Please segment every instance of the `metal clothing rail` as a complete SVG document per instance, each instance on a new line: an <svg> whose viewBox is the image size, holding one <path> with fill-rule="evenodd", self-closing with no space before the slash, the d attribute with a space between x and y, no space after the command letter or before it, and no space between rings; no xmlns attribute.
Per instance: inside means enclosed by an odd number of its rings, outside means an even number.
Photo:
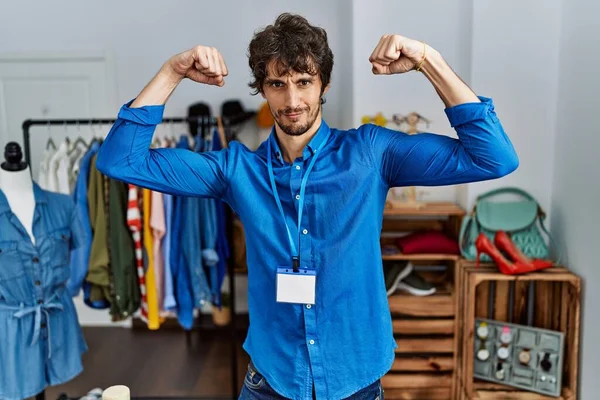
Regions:
<svg viewBox="0 0 600 400"><path fill-rule="evenodd" d="M31 168L31 149L30 145L31 137L31 133L30 128L34 126L54 126L78 125L82 127L93 125L103 125L114 124L118 119L94 118L88 118L86 119L27 119L22 123L23 135L23 143L25 160ZM235 309L235 274L231 256L227 263L229 279L230 305L231 319L230 326L231 362L231 381L232 399L237 398L238 392L238 369L237 346L238 342L236 322L237 317ZM227 143L222 132L228 130L229 126L241 122L238 118L226 118L216 117L201 116L197 117L173 117L163 118L160 124L198 122L198 129L219 127L221 139L223 147L227 147ZM232 232L229 214L227 220L227 237L231 244ZM45 392L42 392L36 396L36 400L45 400ZM197 399L197 397L191 397L188 399Z"/></svg>
<svg viewBox="0 0 600 400"><path fill-rule="evenodd" d="M30 128L33 126L60 126L77 125L83 127L93 125L113 125L118 119L104 118L89 118L87 119L27 119L22 124L25 161L29 163L31 159L30 148ZM228 130L230 125L233 125L239 122L239 118L227 118L200 116L198 117L171 117L163 118L160 124L176 123L197 122L200 127L213 127L217 126L221 129ZM226 143L221 137L222 145L226 147Z"/></svg>

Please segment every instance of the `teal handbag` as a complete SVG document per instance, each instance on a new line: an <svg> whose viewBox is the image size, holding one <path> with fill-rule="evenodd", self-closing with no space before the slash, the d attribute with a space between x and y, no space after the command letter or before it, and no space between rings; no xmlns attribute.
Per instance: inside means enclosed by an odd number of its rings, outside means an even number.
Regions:
<svg viewBox="0 0 600 400"><path fill-rule="evenodd" d="M483 233L493 241L495 233L500 230L505 231L518 248L529 258L549 259L549 248L541 232L542 231L547 235L550 242L554 244L551 236L544 224L546 216L543 210L533 196L521 189L512 187L493 190L478 196L471 214L464 217L461 226L459 237L459 244L462 256L469 260L475 260L477 253L475 246L475 240L479 234ZM490 201L491 197L506 193L519 195L522 199L513 201L495 202ZM481 254L481 261L490 262L491 260L487 254Z"/></svg>

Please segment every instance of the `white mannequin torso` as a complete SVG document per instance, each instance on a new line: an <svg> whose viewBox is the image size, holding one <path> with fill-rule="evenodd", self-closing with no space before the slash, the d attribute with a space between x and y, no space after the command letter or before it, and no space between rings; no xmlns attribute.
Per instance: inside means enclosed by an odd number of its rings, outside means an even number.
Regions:
<svg viewBox="0 0 600 400"><path fill-rule="evenodd" d="M29 168L19 171L6 171L0 167L0 188L6 197L12 212L14 213L30 236L33 244L35 244L35 239L32 227L35 208L35 199L33 189L33 185Z"/></svg>

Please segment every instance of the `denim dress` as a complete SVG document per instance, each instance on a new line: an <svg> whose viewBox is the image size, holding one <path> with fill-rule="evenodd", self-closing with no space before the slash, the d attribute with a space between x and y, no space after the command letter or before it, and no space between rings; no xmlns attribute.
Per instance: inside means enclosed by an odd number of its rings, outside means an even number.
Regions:
<svg viewBox="0 0 600 400"><path fill-rule="evenodd" d="M49 385L56 385L69 381L82 371L81 356L87 349L73 302L66 290L66 282L70 274L69 259L71 250L79 246L78 239L82 234L81 223L77 216L72 199L66 195L44 191L34 182L35 208L33 222L34 245L24 227L11 210L4 193L0 189L0 399L21 399L35 395Z"/></svg>

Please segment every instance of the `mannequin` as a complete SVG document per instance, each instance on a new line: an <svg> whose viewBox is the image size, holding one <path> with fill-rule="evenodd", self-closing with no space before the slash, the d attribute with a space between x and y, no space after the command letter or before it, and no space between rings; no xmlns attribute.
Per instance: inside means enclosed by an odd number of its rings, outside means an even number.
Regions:
<svg viewBox="0 0 600 400"><path fill-rule="evenodd" d="M4 157L5 161L0 166L0 188L6 197L12 211L21 223L31 238L33 244L35 244L35 239L32 228L33 222L33 218L36 204L34 195L30 169L26 163L22 161L23 156L20 145L15 142L9 142L5 148Z"/></svg>

